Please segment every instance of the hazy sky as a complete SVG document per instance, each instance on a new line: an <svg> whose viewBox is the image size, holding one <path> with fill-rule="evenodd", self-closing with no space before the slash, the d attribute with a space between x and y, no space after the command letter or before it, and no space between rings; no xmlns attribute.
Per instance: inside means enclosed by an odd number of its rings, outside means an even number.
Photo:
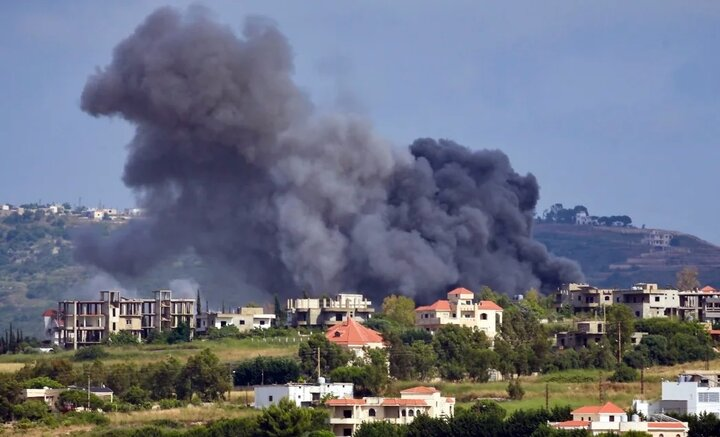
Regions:
<svg viewBox="0 0 720 437"><path fill-rule="evenodd" d="M494 2L348 1L219 1L206 3L220 21L239 31L245 15L267 15L287 34L296 52L296 78L320 108L360 112L373 121L379 133L401 146L418 137L447 137L472 148L499 148L508 154L517 171L535 173L541 185L540 211L555 202L586 205L592 214L629 214L637 225L683 230L720 244L720 204L716 200L716 175L720 162L720 5L717 1ZM79 110L79 97L87 75L110 61L112 48L151 11L166 2L29 1L0 4L0 202L65 201L121 207L133 205L133 195L120 181L131 127L121 120L94 119Z"/></svg>

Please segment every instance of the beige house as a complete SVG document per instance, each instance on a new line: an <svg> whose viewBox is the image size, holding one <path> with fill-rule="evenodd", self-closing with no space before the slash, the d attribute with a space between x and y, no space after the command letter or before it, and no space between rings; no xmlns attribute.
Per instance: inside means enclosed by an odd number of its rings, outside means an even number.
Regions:
<svg viewBox="0 0 720 437"><path fill-rule="evenodd" d="M152 332L166 332L178 327L182 323L187 324L193 332L195 328L195 299L174 299L170 290L156 290L154 299L123 298L118 291L100 291L100 300L71 300L59 302L57 316L60 344L77 349L76 347L102 343L111 334L123 331L133 334L139 339L147 338Z"/></svg>
<svg viewBox="0 0 720 437"><path fill-rule="evenodd" d="M503 309L492 301L475 301L473 292L464 288L457 288L448 293L448 300L439 300L431 305L416 308L416 317L415 326L430 332L434 333L444 325L456 325L469 327L484 332L490 340L497 335L497 327L502 324L502 317Z"/></svg>
<svg viewBox="0 0 720 437"><path fill-rule="evenodd" d="M288 299L286 304L287 322L290 326L320 327L324 328L345 320L349 316L361 321L369 320L374 312L371 301L366 299L362 294L352 293L340 293L333 298L312 298Z"/></svg>
<svg viewBox="0 0 720 437"><path fill-rule="evenodd" d="M268 314L264 312L263 308L257 307L239 307L233 312L228 313L220 312L204 312L197 316L197 325L196 332L201 333L205 333L211 326L219 329L226 326L236 326L240 332L249 331L253 329L266 329L270 327L274 324L276 318L276 314Z"/></svg>
<svg viewBox="0 0 720 437"><path fill-rule="evenodd" d="M681 315L680 306L680 298L678 290L674 289L663 289L658 287L658 284L652 283L637 283L629 289L618 290L614 292L615 303L621 303L630 307L634 315L639 318L670 317L677 317Z"/></svg>
<svg viewBox="0 0 720 437"><path fill-rule="evenodd" d="M565 430L578 429L588 430L594 435L613 432L621 435L626 432L633 431L645 432L654 437L686 437L689 430L688 422L672 421L653 421L649 422L640 420L636 415L628 422L628 416L623 409L609 402L601 406L585 406L572 411L573 420L550 423L553 428Z"/></svg>
<svg viewBox="0 0 720 437"><path fill-rule="evenodd" d="M438 390L432 387L416 387L401 391L400 398L366 397L361 399L332 399L325 402L330 411L330 423L332 432L337 436L352 436L361 424L368 422L383 421L395 424L406 424L412 422L418 415L425 414L432 418L451 417L454 413L455 398L442 396Z"/></svg>

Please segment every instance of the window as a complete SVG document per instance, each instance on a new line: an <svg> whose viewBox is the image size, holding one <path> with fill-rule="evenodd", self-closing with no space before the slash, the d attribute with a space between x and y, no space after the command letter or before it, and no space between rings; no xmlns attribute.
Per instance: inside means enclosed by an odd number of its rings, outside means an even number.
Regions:
<svg viewBox="0 0 720 437"><path fill-rule="evenodd" d="M709 392L707 393L699 393L698 396L698 402L711 403L716 403L720 402L720 393L714 392Z"/></svg>
<svg viewBox="0 0 720 437"><path fill-rule="evenodd" d="M337 313L339 314L336 314L336 321L342 321L343 319L343 315L341 313Z"/></svg>
<svg viewBox="0 0 720 437"><path fill-rule="evenodd" d="M410 417L414 417L414 410L410 410L409 409L408 414Z"/></svg>
<svg viewBox="0 0 720 437"><path fill-rule="evenodd" d="M660 301L660 297L658 296L655 297L655 302L659 302Z"/></svg>
<svg viewBox="0 0 720 437"><path fill-rule="evenodd" d="M263 325L265 325L265 320L260 320L259 324L262 326Z"/></svg>
<svg viewBox="0 0 720 437"><path fill-rule="evenodd" d="M404 410L401 410L401 416L404 417L406 416L406 410L402 409Z"/></svg>
<svg viewBox="0 0 720 437"><path fill-rule="evenodd" d="M609 417L609 421L612 422L616 421L615 420L615 416L614 415L610 415Z"/></svg>
<svg viewBox="0 0 720 437"><path fill-rule="evenodd" d="M421 415L421 411L419 409L416 411L416 415L419 416Z"/></svg>
<svg viewBox="0 0 720 437"><path fill-rule="evenodd" d="M343 417L346 418L352 418L352 410L346 409L344 410L343 411Z"/></svg>
<svg viewBox="0 0 720 437"><path fill-rule="evenodd" d="M610 301L610 296L605 296L604 299L606 301Z"/></svg>
<svg viewBox="0 0 720 437"><path fill-rule="evenodd" d="M344 428L343 431L343 436L352 436L352 428Z"/></svg>
<svg viewBox="0 0 720 437"><path fill-rule="evenodd" d="M126 319L126 325L130 325L132 324L132 320L130 319Z"/></svg>
<svg viewBox="0 0 720 437"><path fill-rule="evenodd" d="M225 321L221 321L220 325L222 326L220 327L224 327L227 326L227 322Z"/></svg>
<svg viewBox="0 0 720 437"><path fill-rule="evenodd" d="M239 322L240 325L245 325L245 320L240 320L240 324Z"/></svg>
<svg viewBox="0 0 720 437"><path fill-rule="evenodd" d="M114 307L112 310L112 316L115 317L116 315L116 310Z"/></svg>
<svg viewBox="0 0 720 437"><path fill-rule="evenodd" d="M376 412L374 408L370 408L368 413L370 417L374 417L376 416Z"/></svg>
<svg viewBox="0 0 720 437"><path fill-rule="evenodd" d="M117 327L116 329L116 322L113 322L112 326L112 330L115 331L116 331Z"/></svg>
<svg viewBox="0 0 720 437"><path fill-rule="evenodd" d="M635 315L636 317L640 317L640 313L639 311L635 311Z"/></svg>
<svg viewBox="0 0 720 437"><path fill-rule="evenodd" d="M271 395L269 396L268 397L268 401L271 402L273 401L273 396Z"/></svg>
<svg viewBox="0 0 720 437"><path fill-rule="evenodd" d="M482 320L487 320L487 318L488 318L486 313L481 313L480 318Z"/></svg>

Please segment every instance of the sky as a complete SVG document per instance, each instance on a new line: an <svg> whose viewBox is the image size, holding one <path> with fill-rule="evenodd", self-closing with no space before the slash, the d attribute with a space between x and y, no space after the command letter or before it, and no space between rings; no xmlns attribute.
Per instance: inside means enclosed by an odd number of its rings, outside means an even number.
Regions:
<svg viewBox="0 0 720 437"><path fill-rule="evenodd" d="M448 138L474 149L488 148L504 150L519 173L534 173L542 187L538 212L557 202L570 206L585 204L593 215L629 214L636 225L685 231L720 245L720 203L716 198L716 175L720 162L720 1L613 1L439 2L416 0L346 2L336 1L260 1L172 2L181 9L191 4L207 5L217 19L239 33L246 15L269 16L288 37L295 51L296 79L320 110L355 112L371 120L379 134L401 147L420 137ZM126 149L134 129L121 119L96 119L79 110L80 93L89 74L110 62L113 46L130 34L151 10L169 3L152 1L77 1L3 2L0 6L0 203L64 202L121 207L134 206L134 195L121 181Z"/></svg>

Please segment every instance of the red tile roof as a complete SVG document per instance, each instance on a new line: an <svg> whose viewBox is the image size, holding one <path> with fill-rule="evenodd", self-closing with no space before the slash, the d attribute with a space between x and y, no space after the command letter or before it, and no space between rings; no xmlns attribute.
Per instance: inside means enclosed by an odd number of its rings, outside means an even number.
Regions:
<svg viewBox="0 0 720 437"><path fill-rule="evenodd" d="M572 411L572 415L579 414L622 414L626 412L616 405L611 402L607 402L607 403L601 406L584 406Z"/></svg>
<svg viewBox="0 0 720 437"><path fill-rule="evenodd" d="M707 285L699 290L702 292L711 293L717 292L718 291L714 288L708 285Z"/></svg>
<svg viewBox="0 0 720 437"><path fill-rule="evenodd" d="M413 399L391 398L384 398L381 404L383 406L428 406L427 401L420 399Z"/></svg>
<svg viewBox="0 0 720 437"><path fill-rule="evenodd" d="M459 287L449 292L448 295L452 295L469 294L474 294L473 292L465 288Z"/></svg>
<svg viewBox="0 0 720 437"><path fill-rule="evenodd" d="M647 422L648 428L659 429L687 429L687 425L682 422Z"/></svg>
<svg viewBox="0 0 720 437"><path fill-rule="evenodd" d="M42 316L45 317L56 317L57 315L57 310L53 309L49 309L45 310Z"/></svg>
<svg viewBox="0 0 720 437"><path fill-rule="evenodd" d="M450 305L448 300L439 300L431 305L418 307L415 311L451 311Z"/></svg>
<svg viewBox="0 0 720 437"><path fill-rule="evenodd" d="M342 399L330 399L324 402L328 406L344 406L359 405L363 405L366 403L365 399L340 398Z"/></svg>
<svg viewBox="0 0 720 437"><path fill-rule="evenodd" d="M348 346L366 345L370 343L382 343L383 339L380 333L364 326L355 321L352 317L348 317L345 321L336 324L330 327L326 333L326 337L329 341L339 345Z"/></svg>
<svg viewBox="0 0 720 437"><path fill-rule="evenodd" d="M488 310L503 311L503 308L491 301L483 300L481 300L478 305L478 308L482 310Z"/></svg>
<svg viewBox="0 0 720 437"><path fill-rule="evenodd" d="M553 424L554 427L561 428L569 428L588 427L590 423L589 421L569 420L571 421L558 422Z"/></svg>
<svg viewBox="0 0 720 437"><path fill-rule="evenodd" d="M432 394L438 392L438 390L433 387L421 386L416 386L418 387L414 387L406 389L401 391L401 393L406 394Z"/></svg>

